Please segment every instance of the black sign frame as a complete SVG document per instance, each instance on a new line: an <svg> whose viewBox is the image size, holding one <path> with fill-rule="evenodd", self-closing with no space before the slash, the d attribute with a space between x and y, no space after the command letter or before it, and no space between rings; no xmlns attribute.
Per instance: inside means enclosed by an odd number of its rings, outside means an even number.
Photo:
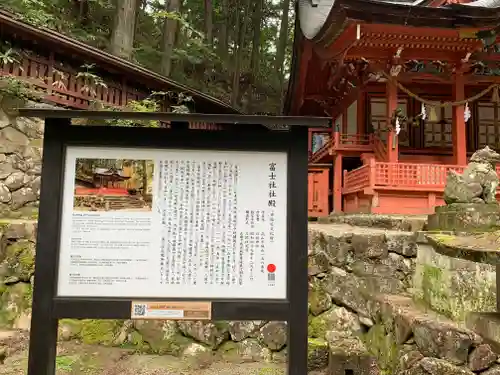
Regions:
<svg viewBox="0 0 500 375"><path fill-rule="evenodd" d="M137 301L141 298L105 298L57 297L57 282L61 228L65 151L67 146L90 146L153 148L175 148L217 150L270 151L287 151L287 300L212 300L212 320L276 320L288 322L288 375L303 375L307 373L308 287L307 260L307 168L308 162L307 127L326 127L332 122L327 118L281 117L230 115L180 115L163 113L137 113L129 112L20 109L19 116L45 118L45 132L43 146L43 165L35 265L35 277L29 350L28 375L54 375L58 330L58 320L63 318L86 319L130 319L132 300ZM73 118L84 118L101 120L121 118L130 119L170 121L171 129L105 126L70 126ZM193 130L186 126L191 121L221 124L223 131ZM170 301L193 301L194 299L172 299ZM143 298L151 302L156 299Z"/></svg>

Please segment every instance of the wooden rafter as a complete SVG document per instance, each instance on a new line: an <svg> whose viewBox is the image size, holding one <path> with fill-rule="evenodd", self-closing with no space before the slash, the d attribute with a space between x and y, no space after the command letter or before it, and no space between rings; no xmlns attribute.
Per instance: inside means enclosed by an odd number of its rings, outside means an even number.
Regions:
<svg viewBox="0 0 500 375"><path fill-rule="evenodd" d="M338 59L345 55L349 49L353 47L358 41L358 24L354 22L350 22L343 30L339 37L334 40L333 43L329 43L328 45L322 44L316 44L315 52L320 58L325 60Z"/></svg>

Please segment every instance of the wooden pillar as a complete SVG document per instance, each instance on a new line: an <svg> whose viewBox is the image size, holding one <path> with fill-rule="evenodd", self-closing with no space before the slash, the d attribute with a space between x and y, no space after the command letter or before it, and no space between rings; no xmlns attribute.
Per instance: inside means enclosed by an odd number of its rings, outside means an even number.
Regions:
<svg viewBox="0 0 500 375"><path fill-rule="evenodd" d="M366 121L366 97L364 89L360 89L358 93L357 102L357 133L360 134L366 134L367 132Z"/></svg>
<svg viewBox="0 0 500 375"><path fill-rule="evenodd" d="M333 210L336 214L342 212L342 178L343 174L342 167L342 154L337 153L334 160L333 177Z"/></svg>
<svg viewBox="0 0 500 375"><path fill-rule="evenodd" d="M453 127L452 131L453 143L453 156L454 164L461 165L467 165L467 150L466 127L466 123L464 117L464 112L465 106L463 105L453 107ZM464 78L462 73L457 73L454 75L453 94L454 101L464 100L465 96Z"/></svg>
<svg viewBox="0 0 500 375"><path fill-rule="evenodd" d="M387 126L391 128L391 119L394 112L397 108L398 102L397 91L397 87L393 82L387 81L386 86L387 113ZM387 154L389 162L398 162L398 141L395 129L391 129L388 133L387 142ZM397 78L392 77L393 81Z"/></svg>
<svg viewBox="0 0 500 375"><path fill-rule="evenodd" d="M341 133L345 133L344 134L348 133L348 112L347 108L345 108L342 114L342 126Z"/></svg>
<svg viewBox="0 0 500 375"><path fill-rule="evenodd" d="M312 156L312 149L313 133L312 129L309 129L308 132L308 155L309 157Z"/></svg>

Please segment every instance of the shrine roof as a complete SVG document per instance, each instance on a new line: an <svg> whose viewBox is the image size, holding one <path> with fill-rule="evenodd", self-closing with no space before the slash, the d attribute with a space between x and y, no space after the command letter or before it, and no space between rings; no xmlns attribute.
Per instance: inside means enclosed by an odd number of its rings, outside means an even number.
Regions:
<svg viewBox="0 0 500 375"><path fill-rule="evenodd" d="M335 68L335 61L343 59L350 50L356 56L362 53L365 46L370 45L372 55L384 50L395 52L398 45L404 45L405 53L409 53L414 45L426 49L431 57L438 45L442 52L465 56L483 44L475 35L476 31L499 28L500 18L500 0L477 0L464 4L451 4L442 6L435 0L299 0L297 4L297 12L291 72L284 108L284 114L297 114L294 103L300 103L307 86L316 85L315 89L318 95L322 95L319 82L326 82L330 70ZM304 61L316 61L309 65L314 71L312 83L299 83L300 77L308 75L304 72L300 74L303 46L307 45L309 52L304 54ZM326 73L318 72L318 66L327 61L333 62L332 67L324 69ZM336 73L338 80L342 78L340 73Z"/></svg>
<svg viewBox="0 0 500 375"><path fill-rule="evenodd" d="M470 7L477 7L492 8L496 8L500 7L500 0L476 0L478 1L473 1L469 3L459 4L458 3L459 6Z"/></svg>
<svg viewBox="0 0 500 375"><path fill-rule="evenodd" d="M131 177L127 176L126 176L122 170L114 170L107 168L95 168L93 172L95 174L106 176L116 176L127 179Z"/></svg>
<svg viewBox="0 0 500 375"><path fill-rule="evenodd" d="M478 0L465 4L452 4L439 7L429 7L429 0L328 0L314 1L315 5L309 0L299 0L298 7L299 24L303 35L308 39L315 41L321 41L330 40L339 35L348 20L379 24L391 24L420 27L433 27L449 29L494 27L498 25L500 14L500 0Z"/></svg>

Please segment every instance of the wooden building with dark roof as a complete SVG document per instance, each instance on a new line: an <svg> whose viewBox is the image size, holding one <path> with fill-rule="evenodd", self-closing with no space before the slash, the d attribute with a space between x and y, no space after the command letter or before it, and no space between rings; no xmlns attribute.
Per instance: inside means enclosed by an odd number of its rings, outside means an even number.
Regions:
<svg viewBox="0 0 500 375"><path fill-rule="evenodd" d="M154 72L72 38L44 27L35 27L19 19L9 12L0 11L0 37L4 42L8 42L21 52L20 61L4 64L0 63L0 75L10 75L29 82L46 93L44 100L60 105L77 109L87 109L90 101L97 100L110 107L122 107L132 100L141 100L154 91L185 93L193 98L196 113L234 114L239 112L228 104L208 95ZM97 86L94 94L82 90L83 82L75 76L82 70L82 64L95 64L96 73L103 79L105 86Z"/></svg>

